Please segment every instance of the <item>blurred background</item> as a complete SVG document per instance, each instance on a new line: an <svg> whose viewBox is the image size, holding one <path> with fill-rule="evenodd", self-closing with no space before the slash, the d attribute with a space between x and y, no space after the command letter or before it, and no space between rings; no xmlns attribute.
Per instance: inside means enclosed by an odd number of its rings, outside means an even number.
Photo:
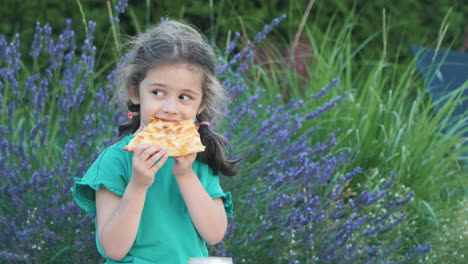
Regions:
<svg viewBox="0 0 468 264"><path fill-rule="evenodd" d="M463 51L468 49L466 41L468 29L466 19L468 8L463 0L392 1L378 0L374 1L332 0L329 1L314 1L313 8L306 21L308 25L323 28L327 28L332 20L334 24L341 24L352 15L357 18L353 31L353 41L358 45L383 31L382 16L384 9L387 16L388 35L387 40L388 53L405 57L410 56L409 45L416 45L435 47L439 38L444 17L449 28L445 33L440 47ZM142 0L131 1L126 13L119 16L121 34L131 36L164 17L188 22L195 25L214 41L220 45L225 44L228 31L238 31L251 36L273 18L286 14L289 18L276 28L275 36L281 44L286 44L297 31L304 13L310 1L302 0L290 0L256 1L240 0L233 1L215 0L173 1ZM65 28L65 18L71 18L73 22L72 28L76 30L78 38L84 38L83 20L91 20L97 23L95 42L97 46L110 49L101 48L100 52L107 53L104 57L107 61L112 55L112 40L109 15L109 1L103 0L59 1L48 0L26 1L2 0L0 12L1 17L0 29L2 34L10 38L17 32L21 32L23 45L32 42L35 30L36 22L49 23L54 30L59 32ZM367 44L365 52L378 53L382 52L380 39ZM110 11L117 13L111 7Z"/></svg>
<svg viewBox="0 0 468 264"><path fill-rule="evenodd" d="M210 248L211 255L232 256L235 263L465 263L468 252L467 196L468 178L467 152L468 116L466 112L468 82L468 6L464 0L397 0L393 1L339 0L239 0L147 1L87 0L1 0L0 5L0 199L0 263L94 263L102 261L95 248L92 217L84 214L73 202L70 191L74 177L79 177L116 135L117 125L125 122L125 110L117 99L118 92L111 82L113 72L127 48L125 44L131 37L164 19L180 20L195 26L206 35L218 56L219 76L233 100L218 128L233 144L232 154L245 156L237 178L220 178L224 189L233 193L235 212L224 241Z"/></svg>

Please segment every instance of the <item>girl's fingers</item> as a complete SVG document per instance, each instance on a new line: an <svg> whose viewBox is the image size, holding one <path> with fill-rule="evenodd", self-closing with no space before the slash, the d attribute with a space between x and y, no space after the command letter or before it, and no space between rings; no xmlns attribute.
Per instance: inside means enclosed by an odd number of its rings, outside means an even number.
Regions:
<svg viewBox="0 0 468 264"><path fill-rule="evenodd" d="M143 169L152 171L153 174L157 172L162 166L168 158L167 153L167 149L159 146L152 146L141 144L136 147L134 153L134 158L136 158L134 161L134 166L139 166Z"/></svg>
<svg viewBox="0 0 468 264"><path fill-rule="evenodd" d="M166 149L159 146L147 146L147 148L146 148L140 153L139 158L140 158L145 161L146 161L152 157L152 156L158 152L164 151L168 151Z"/></svg>
<svg viewBox="0 0 468 264"><path fill-rule="evenodd" d="M158 161L161 157L167 153L167 150L165 149L160 149L160 150L154 153L150 156L148 158L145 162L145 163L148 167L152 167L153 164Z"/></svg>
<svg viewBox="0 0 468 264"><path fill-rule="evenodd" d="M180 163L184 163L188 162L189 163L193 163L193 162L195 159L197 154L189 154L187 155L175 158L174 159L175 161Z"/></svg>
<svg viewBox="0 0 468 264"><path fill-rule="evenodd" d="M139 156L147 149L151 146L144 144L140 144L136 146L134 150L134 155L138 157Z"/></svg>

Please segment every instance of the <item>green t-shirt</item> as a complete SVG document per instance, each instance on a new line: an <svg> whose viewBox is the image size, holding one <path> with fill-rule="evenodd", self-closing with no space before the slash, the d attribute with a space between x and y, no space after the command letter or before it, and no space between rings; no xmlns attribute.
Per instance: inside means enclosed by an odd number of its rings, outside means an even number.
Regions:
<svg viewBox="0 0 468 264"><path fill-rule="evenodd" d="M111 260L106 256L99 243L97 229L96 233L96 241L98 250L108 263L162 264L184 264L188 262L188 258L193 257L209 256L205 241L199 236L193 224L173 173L174 160L170 157L156 174L154 182L148 189L139 227L134 244L123 260L117 261ZM133 153L122 150L134 136L130 134L115 144L106 148L82 178L75 178L75 184L72 188L73 196L77 204L89 214L96 216L95 195L95 190L104 187L116 194L122 196L132 175L132 161ZM196 159L193 164L193 169L207 192L213 199L222 197L227 215L232 214L232 205L231 194L221 189L218 178L207 165ZM95 219L95 227L97 223Z"/></svg>

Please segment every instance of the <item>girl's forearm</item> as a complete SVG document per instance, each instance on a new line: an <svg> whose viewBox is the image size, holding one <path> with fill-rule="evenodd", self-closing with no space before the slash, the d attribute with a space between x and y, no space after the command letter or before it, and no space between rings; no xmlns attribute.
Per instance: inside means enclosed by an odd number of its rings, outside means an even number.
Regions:
<svg viewBox="0 0 468 264"><path fill-rule="evenodd" d="M201 237L209 244L215 244L221 241L227 229L227 219L224 208L221 202L216 201L211 198L203 187L195 173L191 172L190 174L182 176L176 177L179 187L191 217L192 221Z"/></svg>
<svg viewBox="0 0 468 264"><path fill-rule="evenodd" d="M117 208L104 225L99 235L99 240L101 245L107 256L112 259L119 260L123 258L128 252L134 243L139 226L146 196L147 189L143 189L134 185L131 180Z"/></svg>

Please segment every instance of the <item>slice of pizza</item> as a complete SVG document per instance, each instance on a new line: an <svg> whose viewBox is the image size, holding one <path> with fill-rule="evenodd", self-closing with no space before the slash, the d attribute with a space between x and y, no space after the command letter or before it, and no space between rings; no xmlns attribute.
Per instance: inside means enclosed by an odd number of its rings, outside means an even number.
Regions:
<svg viewBox="0 0 468 264"><path fill-rule="evenodd" d="M187 120L166 122L162 120L154 118L151 123L150 123L140 131L136 133L133 139L124 148L125 151L133 152L135 147L140 144L145 144L164 147L168 149L168 157L179 157L194 153L202 152L205 150L205 146L201 143L201 139L193 120Z"/></svg>

